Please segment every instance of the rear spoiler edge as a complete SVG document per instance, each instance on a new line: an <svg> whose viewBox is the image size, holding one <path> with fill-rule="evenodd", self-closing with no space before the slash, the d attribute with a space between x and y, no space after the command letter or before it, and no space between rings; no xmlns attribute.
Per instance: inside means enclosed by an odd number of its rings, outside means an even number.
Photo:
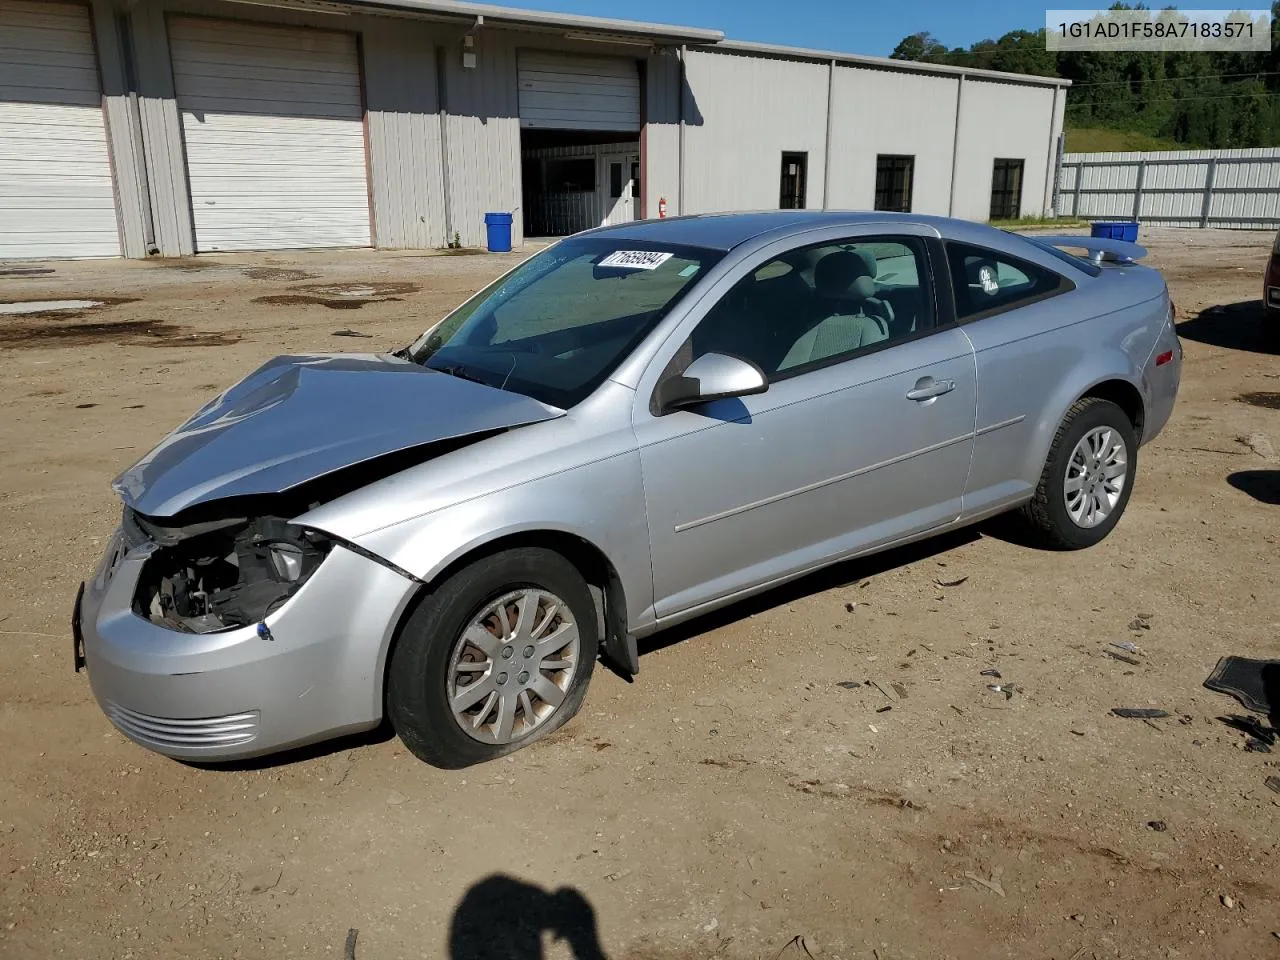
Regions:
<svg viewBox="0 0 1280 960"><path fill-rule="evenodd" d="M1095 264L1107 261L1122 263L1131 263L1146 257L1148 253L1147 249L1135 243L1115 239L1077 236L1045 236L1044 235L1026 235L1028 239L1053 247L1083 249L1088 252L1088 259Z"/></svg>

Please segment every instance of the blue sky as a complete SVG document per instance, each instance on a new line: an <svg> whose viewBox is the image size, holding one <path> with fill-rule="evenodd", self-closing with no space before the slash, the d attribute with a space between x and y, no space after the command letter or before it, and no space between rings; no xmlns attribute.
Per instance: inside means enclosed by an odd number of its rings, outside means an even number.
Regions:
<svg viewBox="0 0 1280 960"><path fill-rule="evenodd" d="M846 0L682 0L653 0L631 4L606 3L599 0L490 0L506 6L694 26L703 26L723 30L729 38L886 56L905 35L926 30L949 47L966 46L978 40L997 37L1011 29L1043 27L1044 7L1021 0Z"/></svg>

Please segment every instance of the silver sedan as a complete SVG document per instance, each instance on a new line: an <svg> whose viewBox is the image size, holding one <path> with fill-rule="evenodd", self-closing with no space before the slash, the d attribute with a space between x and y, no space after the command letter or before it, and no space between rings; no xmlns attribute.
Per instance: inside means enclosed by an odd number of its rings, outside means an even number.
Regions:
<svg viewBox="0 0 1280 960"><path fill-rule="evenodd" d="M299 355L272 360L196 413L114 483L124 503L122 524L75 602L76 653L108 718L136 743L179 758L208 761L253 756L391 722L408 747L426 762L454 768L501 756L555 730L580 708L597 658L626 673L638 672L636 639L830 564L1013 511L1050 548L1087 548L1112 532L1133 490L1139 447L1162 429L1174 404L1182 360L1166 286L1135 244L1074 238L1029 239L972 223L907 215L788 211L641 222L572 236L526 260L395 355Z"/></svg>

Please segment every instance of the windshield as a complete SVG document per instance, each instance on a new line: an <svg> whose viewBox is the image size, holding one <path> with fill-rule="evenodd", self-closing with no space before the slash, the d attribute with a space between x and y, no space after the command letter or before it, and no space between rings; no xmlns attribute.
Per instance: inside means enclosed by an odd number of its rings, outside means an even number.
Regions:
<svg viewBox="0 0 1280 960"><path fill-rule="evenodd" d="M567 239L540 253L477 294L421 337L409 350L409 357L429 368L523 394L561 408L572 407L594 391L703 273L724 255L718 251L603 237L583 237Z"/></svg>

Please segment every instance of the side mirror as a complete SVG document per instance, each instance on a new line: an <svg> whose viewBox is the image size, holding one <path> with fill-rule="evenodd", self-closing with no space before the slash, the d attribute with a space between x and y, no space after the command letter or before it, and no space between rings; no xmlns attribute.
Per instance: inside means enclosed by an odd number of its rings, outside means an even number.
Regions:
<svg viewBox="0 0 1280 960"><path fill-rule="evenodd" d="M751 362L724 354L708 353L693 361L680 376L670 378L662 384L658 405L662 413L716 400L759 394L767 391L768 381L761 369Z"/></svg>

